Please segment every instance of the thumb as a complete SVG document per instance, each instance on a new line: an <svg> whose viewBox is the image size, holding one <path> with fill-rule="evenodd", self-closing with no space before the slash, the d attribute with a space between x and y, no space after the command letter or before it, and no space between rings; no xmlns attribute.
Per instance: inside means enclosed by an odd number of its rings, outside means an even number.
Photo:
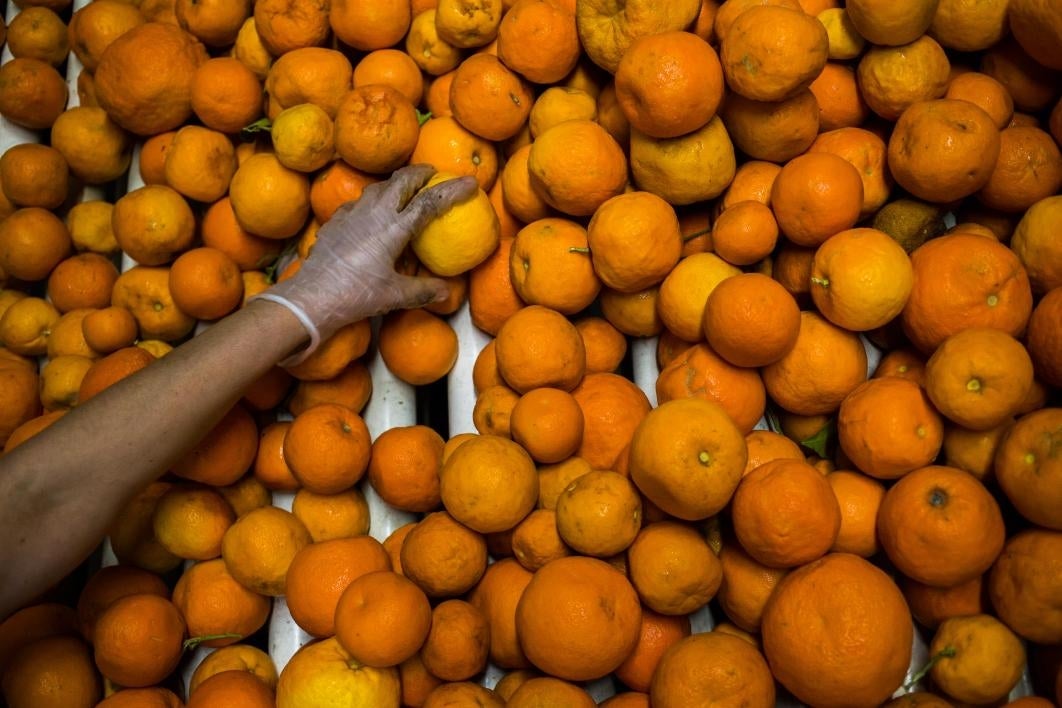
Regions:
<svg viewBox="0 0 1062 708"><path fill-rule="evenodd" d="M399 276L396 283L399 302L395 304L396 308L412 309L436 302L441 302L449 297L449 288L445 280L433 277Z"/></svg>

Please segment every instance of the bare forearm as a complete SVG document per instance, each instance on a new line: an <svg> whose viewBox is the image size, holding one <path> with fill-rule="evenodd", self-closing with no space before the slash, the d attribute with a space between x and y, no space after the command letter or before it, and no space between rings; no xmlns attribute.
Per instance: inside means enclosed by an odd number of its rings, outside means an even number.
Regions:
<svg viewBox="0 0 1062 708"><path fill-rule="evenodd" d="M71 411L51 427L0 459L0 530L7 543L0 547L0 564L10 579L0 589L0 618L60 578L93 550L116 513L131 496L160 475L206 434L257 378L306 340L305 330L287 310L273 303L256 301L156 362Z"/></svg>

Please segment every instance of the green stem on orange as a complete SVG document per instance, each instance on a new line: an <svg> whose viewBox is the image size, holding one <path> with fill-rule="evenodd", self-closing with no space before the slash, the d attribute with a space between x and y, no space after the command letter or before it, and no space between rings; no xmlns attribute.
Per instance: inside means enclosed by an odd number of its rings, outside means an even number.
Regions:
<svg viewBox="0 0 1062 708"><path fill-rule="evenodd" d="M426 112L422 112L417 109L416 115L419 126L423 126L427 121L433 117L430 111Z"/></svg>
<svg viewBox="0 0 1062 708"><path fill-rule="evenodd" d="M590 250L589 247L569 247L569 252L574 253L589 254Z"/></svg>
<svg viewBox="0 0 1062 708"><path fill-rule="evenodd" d="M910 680L904 685L905 690L910 690L923 679L940 660L944 658L953 658L956 654L956 650L954 646L949 645L930 658L924 666L912 676Z"/></svg>
<svg viewBox="0 0 1062 708"><path fill-rule="evenodd" d="M220 633L222 634L205 635L194 637L185 640L182 646L182 650L186 651L195 648L204 642L222 639L240 639L243 635L235 633Z"/></svg>
<svg viewBox="0 0 1062 708"><path fill-rule="evenodd" d="M241 138L247 141L251 141L257 133L263 132L268 133L271 131L272 123L268 117L264 117L243 127L240 131Z"/></svg>

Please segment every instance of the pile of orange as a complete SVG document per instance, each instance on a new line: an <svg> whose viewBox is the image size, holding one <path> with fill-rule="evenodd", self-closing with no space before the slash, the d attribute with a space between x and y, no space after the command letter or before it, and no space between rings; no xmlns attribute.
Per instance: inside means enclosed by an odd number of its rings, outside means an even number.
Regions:
<svg viewBox="0 0 1062 708"><path fill-rule="evenodd" d="M37 137L0 153L0 443L6 453L89 399L296 271L334 211L403 164L431 163L441 180L471 174L481 190L419 232L395 265L402 273L446 277L452 297L440 303L345 326L301 364L263 376L198 445L113 519L109 543L120 564L99 570L72 595L53 592L0 622L0 684L7 706L594 706L589 682L609 679L608 707L770 706L786 694L809 706L1005 705L1028 666L1026 708L1062 704L1062 6L1050 0L239 0L21 0L2 36L13 58L0 66L0 116ZM448 318L463 308L490 342L475 354L473 432L447 438L426 424L371 433L360 415L373 394L370 355L411 386L430 386L450 373L463 346ZM275 597L312 640L281 666L262 650ZM365 488L417 521L373 538ZM629 351L637 338L655 338L659 375L649 379ZM179 677L197 643L213 649L184 686ZM926 667L910 667L914 639L929 649ZM505 673L495 686L482 686L488 664ZM272 492L291 494L290 511L272 505Z"/></svg>

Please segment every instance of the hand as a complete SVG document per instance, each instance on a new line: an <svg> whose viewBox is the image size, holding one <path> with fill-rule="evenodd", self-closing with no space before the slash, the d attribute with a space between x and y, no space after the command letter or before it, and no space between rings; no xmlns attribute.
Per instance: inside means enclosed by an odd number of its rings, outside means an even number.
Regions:
<svg viewBox="0 0 1062 708"><path fill-rule="evenodd" d="M311 333L311 345L302 355L307 356L317 344L348 323L395 309L414 307L446 299L448 293L445 282L440 279L401 275L394 270L394 262L414 233L455 204L472 196L478 187L474 178L466 177L447 181L420 192L436 170L430 165L414 165L397 170L389 180L367 186L359 199L342 205L330 220L321 226L311 253L295 276L273 286L259 297L284 304L299 317Z"/></svg>

